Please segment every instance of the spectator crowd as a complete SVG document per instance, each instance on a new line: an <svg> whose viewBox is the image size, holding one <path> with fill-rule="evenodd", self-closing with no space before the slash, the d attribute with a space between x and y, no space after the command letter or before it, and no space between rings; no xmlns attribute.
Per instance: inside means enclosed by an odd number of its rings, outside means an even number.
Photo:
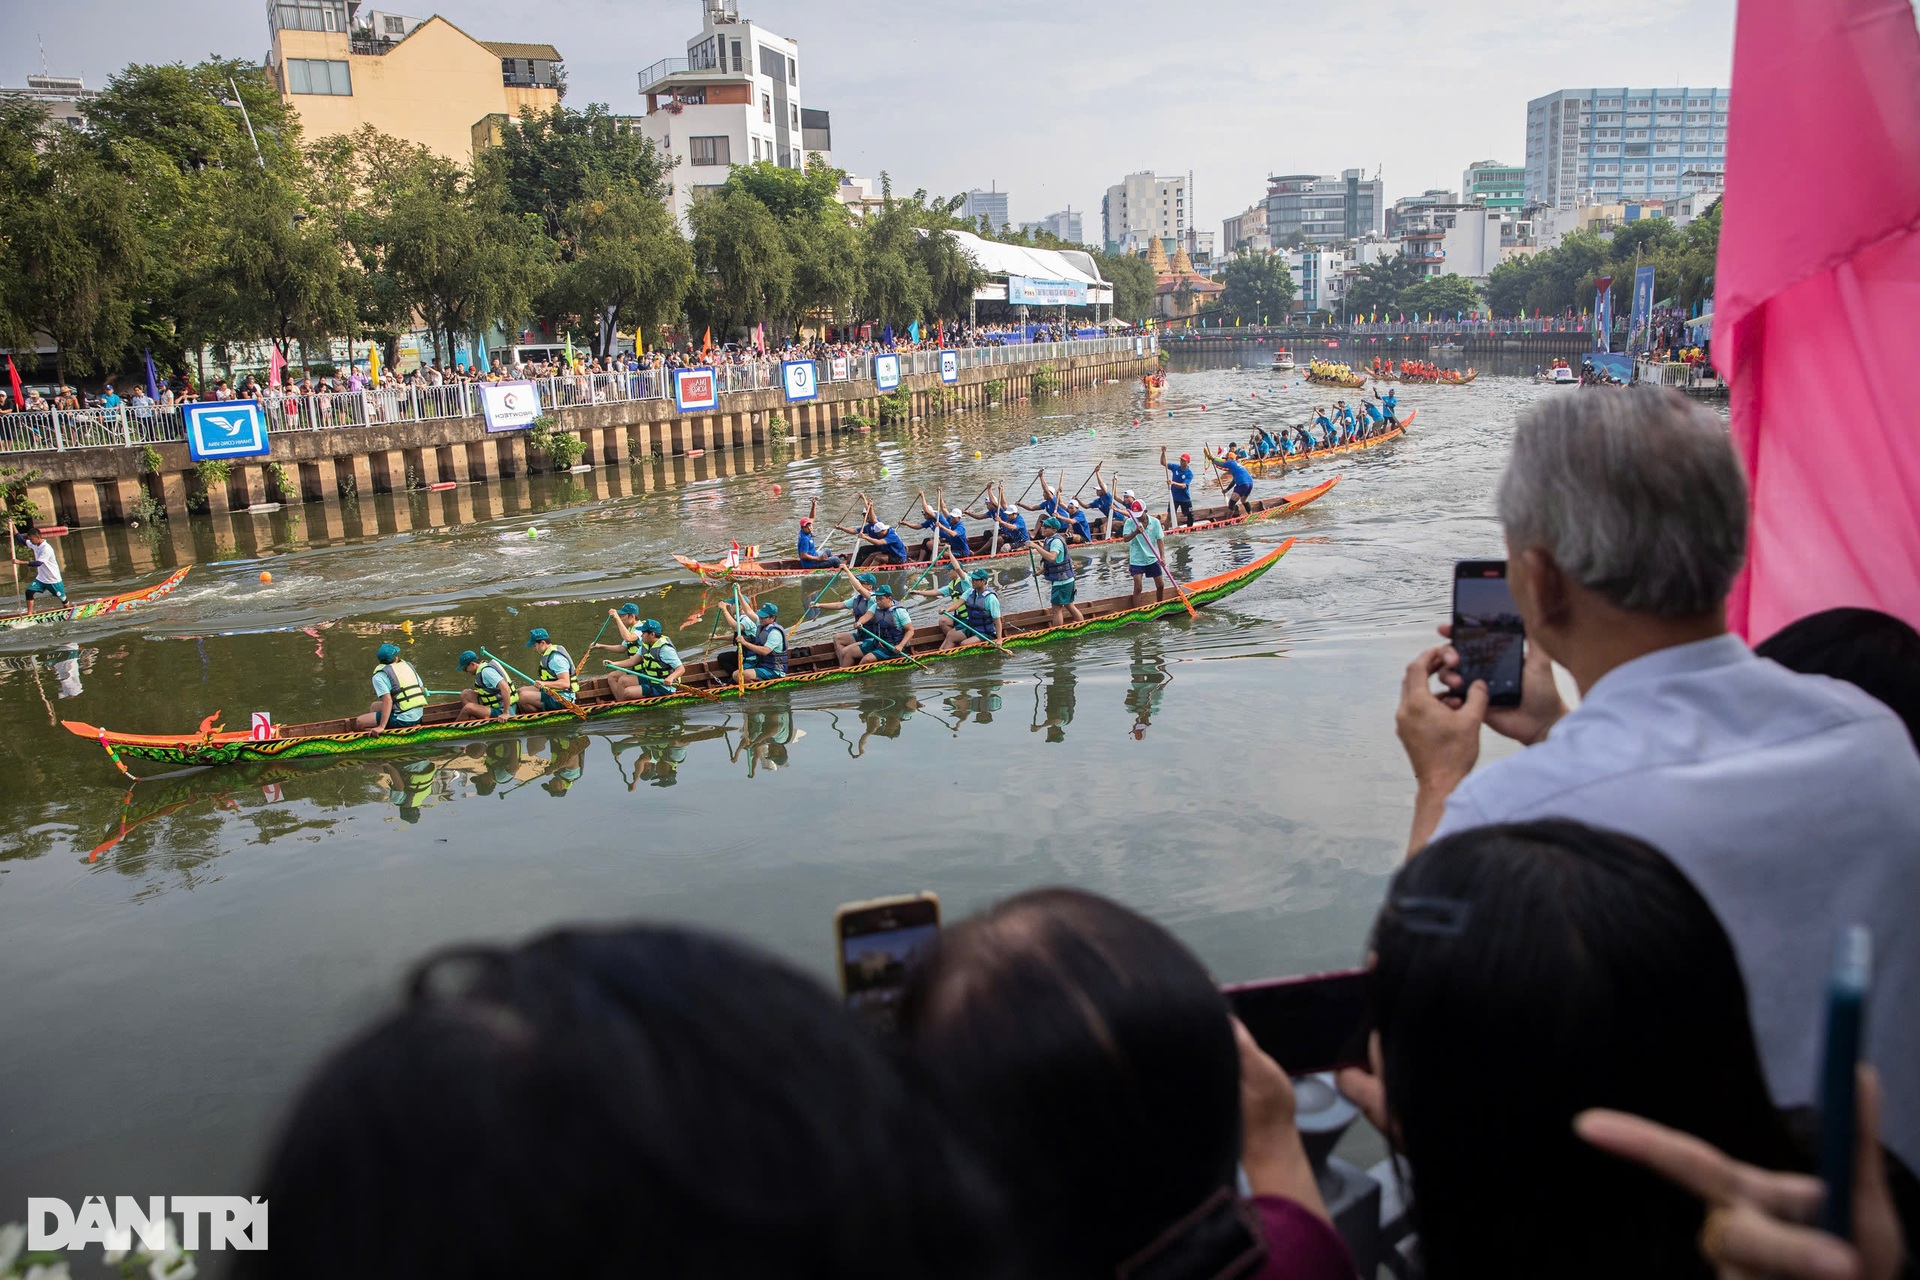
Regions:
<svg viewBox="0 0 1920 1280"><path fill-rule="evenodd" d="M1484 683L1466 684L1447 636L1408 666L1395 722L1415 778L1410 850L1364 940L1370 1024L1366 1061L1338 1081L1390 1144L1417 1235L1410 1266L1428 1277L1893 1277L1907 1273L1920 1145L1920 927L1920 635L1867 609L1816 614L1752 649L1726 629L1726 600L1746 551L1746 485L1723 426L1674 392L1638 387L1545 400L1520 420L1499 497L1511 586L1528 635L1520 705L1490 707ZM1068 888L1027 892L951 926L909 971L890 1038L857 1024L828 990L746 944L675 927L564 928L520 945L464 947L423 960L398 1004L324 1062L291 1108L257 1188L273 1206L272 1249L240 1255L236 1275L1019 1277L1205 1280L1356 1275L1302 1142L1290 1076L1237 1021L1201 962L1166 930L1123 905ZM1857 924L1872 931L1874 974L1854 1128L1852 1214L1837 1233L1820 1227L1815 1158L1826 986L1836 935ZM1524 747L1482 766L1483 727ZM1576 708L1562 700L1556 666L1581 693Z"/></svg>

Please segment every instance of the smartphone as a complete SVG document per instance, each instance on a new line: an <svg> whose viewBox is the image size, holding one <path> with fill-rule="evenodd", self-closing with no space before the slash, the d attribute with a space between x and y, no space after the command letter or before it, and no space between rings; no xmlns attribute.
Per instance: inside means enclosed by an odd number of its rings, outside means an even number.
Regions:
<svg viewBox="0 0 1920 1280"><path fill-rule="evenodd" d="M1853 1184L1857 1120L1857 1066L1861 1057L1867 999L1871 983L1871 933L1864 925L1853 925L1843 930L1836 944L1835 961L1828 988L1826 1031L1821 1081L1818 1173L1827 1191L1822 1208L1822 1227L1834 1236L1853 1239Z"/></svg>
<svg viewBox="0 0 1920 1280"><path fill-rule="evenodd" d="M940 919L939 900L934 893L926 892L841 905L835 912L835 944L843 994L847 1007L887 1035L896 1030L898 1001L908 968L938 937Z"/></svg>
<svg viewBox="0 0 1920 1280"><path fill-rule="evenodd" d="M1290 1075L1297 1076L1349 1066L1365 1066L1368 1061L1367 1044L1371 1026L1366 989L1366 970L1354 970L1226 985L1222 989L1232 1011L1248 1029L1258 1045Z"/></svg>
<svg viewBox="0 0 1920 1280"><path fill-rule="evenodd" d="M1458 561L1454 569L1452 625L1452 645L1461 657L1458 671L1464 682L1462 691L1476 681L1486 682L1491 706L1516 707L1521 700L1525 632L1524 625L1506 579L1506 561Z"/></svg>

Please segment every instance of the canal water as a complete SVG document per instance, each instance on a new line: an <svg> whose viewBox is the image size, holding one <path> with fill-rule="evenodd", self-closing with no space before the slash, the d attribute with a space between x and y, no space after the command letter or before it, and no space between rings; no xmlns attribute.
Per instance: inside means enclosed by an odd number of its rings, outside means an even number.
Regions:
<svg viewBox="0 0 1920 1280"><path fill-rule="evenodd" d="M430 751L175 775L128 785L97 745L57 726L64 720L138 731L188 731L216 712L231 727L264 710L282 725L364 710L377 644L399 642L433 688L458 689L455 653L484 644L517 665L528 627L543 626L578 655L618 603L634 599L688 650L704 644L713 615L670 557L749 543L784 549L812 499L831 521L863 490L891 520L924 488L961 503L995 480L1017 496L1042 466L1072 491L1100 460L1122 486L1164 495L1158 459L1290 420L1331 395L1262 366L1176 364L1160 404L1144 410L1137 384L836 439L328 507L66 538L68 584L77 598L148 581L175 563L197 562L180 591L155 606L68 628L0 635L0 993L0 1224L23 1214L26 1195L244 1193L287 1096L327 1048L389 1002L408 963L452 941L517 939L566 921L660 920L698 923L753 940L828 978L834 905L900 891L936 890L951 918L1030 886L1067 883L1114 896L1172 927L1225 981L1346 966L1361 960L1367 924L1403 851L1412 789L1391 721L1402 669L1446 614L1452 560L1503 555L1491 499L1516 411L1557 389L1490 373L1469 387L1401 387L1419 420L1401 442L1259 482L1263 495L1342 476L1332 493L1291 519L1169 542L1175 572L1196 577L1245 563L1286 536L1299 541L1268 576L1199 617L711 707L634 714L567 735L498 736ZM1102 553L1082 568L1082 598L1125 591L1124 554ZM1024 564L999 575L1011 609L1034 600ZM797 585L771 593L790 619L806 601Z"/></svg>

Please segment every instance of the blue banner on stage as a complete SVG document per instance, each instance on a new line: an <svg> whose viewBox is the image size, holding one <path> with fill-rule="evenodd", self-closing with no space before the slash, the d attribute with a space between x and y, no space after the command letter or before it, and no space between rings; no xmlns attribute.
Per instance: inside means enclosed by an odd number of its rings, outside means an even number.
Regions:
<svg viewBox="0 0 1920 1280"><path fill-rule="evenodd" d="M1626 385L1631 383L1633 378L1633 357L1626 353L1593 352L1583 358L1583 365L1589 366L1603 385Z"/></svg>
<svg viewBox="0 0 1920 1280"><path fill-rule="evenodd" d="M1596 278L1594 351L1606 352L1610 350L1610 334L1613 318L1612 277Z"/></svg>
<svg viewBox="0 0 1920 1280"><path fill-rule="evenodd" d="M1008 302L1014 305L1038 305L1042 306L1083 305L1087 304L1087 285L1081 282L1049 280L1009 275L1008 280Z"/></svg>
<svg viewBox="0 0 1920 1280"><path fill-rule="evenodd" d="M181 407L191 459L197 461L268 455L270 451L265 418L257 400L233 400L192 403Z"/></svg>
<svg viewBox="0 0 1920 1280"><path fill-rule="evenodd" d="M1631 353L1642 351L1649 345L1652 318L1655 268L1651 265L1639 267L1635 274L1629 323L1627 350Z"/></svg>

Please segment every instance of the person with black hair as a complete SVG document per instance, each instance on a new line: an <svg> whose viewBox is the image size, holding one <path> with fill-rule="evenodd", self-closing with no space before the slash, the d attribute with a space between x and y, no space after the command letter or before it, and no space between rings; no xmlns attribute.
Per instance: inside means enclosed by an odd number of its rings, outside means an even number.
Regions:
<svg viewBox="0 0 1920 1280"><path fill-rule="evenodd" d="M327 1060L302 1092L268 1159L261 1191L273 1209L271 1250L237 1255L237 1279L350 1275L366 1280L616 1276L993 1280L1006 1275L999 1190L940 1117L827 991L779 961L707 934L673 928L563 929L520 946L458 948L429 959L412 974L405 1002Z"/></svg>
<svg viewBox="0 0 1920 1280"><path fill-rule="evenodd" d="M1687 1192L1580 1141L1573 1119L1593 1107L1628 1112L1694 1136L1747 1165L1776 1170L1804 1165L1769 1094L1750 1021L1746 988L1728 935L1704 897L1664 855L1639 839L1558 819L1467 830L1432 843L1397 874L1374 927L1369 995L1375 1024L1372 1071L1342 1071L1339 1083L1388 1137L1412 1182L1414 1219L1429 1280L1514 1277L1690 1277L1711 1274L1697 1247L1702 1208Z"/></svg>
<svg viewBox="0 0 1920 1280"><path fill-rule="evenodd" d="M1806 616L1784 627L1756 647L1754 652L1798 673L1828 676L1854 685L1884 703L1900 717L1916 747L1920 749L1920 632L1900 619L1874 609L1842 606Z"/></svg>
<svg viewBox="0 0 1920 1280"><path fill-rule="evenodd" d="M1160 926L1106 899L1070 889L1043 889L1021 895L949 929L909 975L899 1011L903 1043L953 1117L995 1167L1016 1210L1016 1230L1034 1274L1052 1280L1110 1280L1117 1272L1182 1280L1214 1276L1352 1278L1353 1262L1329 1221L1293 1119L1293 1095L1287 1078L1231 1018L1226 1002L1198 959ZM1256 1198L1242 1203L1235 1194L1237 1164L1243 1167Z"/></svg>

